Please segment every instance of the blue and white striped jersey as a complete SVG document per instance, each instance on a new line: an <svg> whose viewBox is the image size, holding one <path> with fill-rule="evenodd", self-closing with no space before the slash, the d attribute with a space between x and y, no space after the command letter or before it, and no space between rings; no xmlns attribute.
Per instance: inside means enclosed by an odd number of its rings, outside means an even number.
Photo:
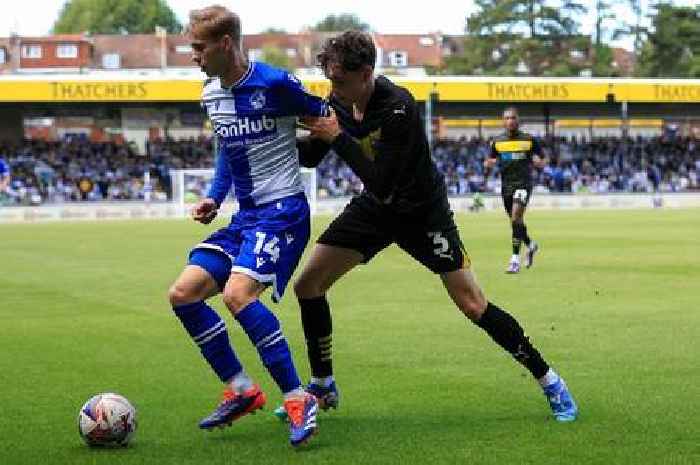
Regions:
<svg viewBox="0 0 700 465"><path fill-rule="evenodd" d="M296 121L298 116L327 116L330 109L324 100L307 93L298 79L290 73L263 63L250 61L247 72L229 88L223 88L219 78L213 78L205 84L202 95L202 104L211 120L218 147L215 177L208 195L220 205L233 185L235 195L242 208L249 208L304 191L301 179L296 143Z"/></svg>

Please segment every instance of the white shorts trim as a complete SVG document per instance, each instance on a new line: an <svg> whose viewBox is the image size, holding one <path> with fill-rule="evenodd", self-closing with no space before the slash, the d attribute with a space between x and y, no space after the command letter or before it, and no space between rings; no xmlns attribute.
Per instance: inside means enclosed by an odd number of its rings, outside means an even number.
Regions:
<svg viewBox="0 0 700 465"><path fill-rule="evenodd" d="M275 302L279 302L281 299L277 285L277 278L276 274L261 274L254 271L248 268L240 266L233 266L230 273L235 273L233 272L244 274L252 278L261 283L266 284L272 284L272 297Z"/></svg>
<svg viewBox="0 0 700 465"><path fill-rule="evenodd" d="M218 251L222 253L227 256L230 260L232 265L233 265L235 261L235 257L234 257L226 252L223 248L217 245L208 243L199 243L192 248L192 250L201 249L209 249Z"/></svg>

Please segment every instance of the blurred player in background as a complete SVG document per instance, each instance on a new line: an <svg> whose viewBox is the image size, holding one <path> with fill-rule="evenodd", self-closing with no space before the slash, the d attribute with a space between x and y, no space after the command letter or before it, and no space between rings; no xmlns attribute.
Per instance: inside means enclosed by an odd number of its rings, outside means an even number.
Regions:
<svg viewBox="0 0 700 465"><path fill-rule="evenodd" d="M223 400L213 413L201 421L200 428L207 429L224 426L264 405L265 395L246 373L231 346L224 320L204 301L221 292L224 302L257 349L264 365L284 395L286 408L290 413L290 442L295 446L308 440L316 431L317 400L303 389L292 360L290 350L277 318L258 298L267 287L272 287L272 298L276 302L280 299L309 239L310 229L310 212L301 179L296 143L296 117L328 115L328 106L324 101L305 92L300 82L291 74L262 63L248 61L241 50L241 24L237 15L220 6L213 6L191 12L189 29L194 60L209 77L202 92L202 103L212 123L218 147L214 181L206 197L194 207L193 218L206 225L213 220L232 186L240 208L229 224L195 246L190 254L188 263L169 291L169 299L175 313L225 387Z"/></svg>
<svg viewBox="0 0 700 465"><path fill-rule="evenodd" d="M0 156L0 203L11 197L12 193L10 188L11 176L11 172L10 167L4 157Z"/></svg>
<svg viewBox="0 0 700 465"><path fill-rule="evenodd" d="M393 242L439 277L456 306L471 320L528 370L541 386L557 421L573 421L577 415L577 407L564 381L548 364L534 347L515 318L488 300L477 283L461 240L448 202L445 183L432 160L418 106L407 90L374 73L376 50L369 34L350 31L326 42L319 56L320 63L332 86L330 102L334 112L330 117L320 118L309 124L310 139L299 141L301 164L313 167L332 149L348 164L364 183L364 191L354 198L321 235L295 285L295 292L299 301L312 374L307 390L318 397L322 408L335 407L339 400L332 369L332 330L331 315L326 293L335 282L359 264L365 263Z"/></svg>
<svg viewBox="0 0 700 465"><path fill-rule="evenodd" d="M512 228L512 254L506 273L518 273L520 269L520 254L521 244L525 243L527 249L526 268L530 268L534 262L534 257L539 249L538 244L529 237L524 220L524 214L532 193L531 167L543 168L546 164L539 144L535 138L519 129L519 116L516 108L510 107L503 112L503 121L505 132L494 139L491 143L490 156L484 160L484 166L488 169L499 163L500 167L502 187L501 192L505 209L510 219Z"/></svg>

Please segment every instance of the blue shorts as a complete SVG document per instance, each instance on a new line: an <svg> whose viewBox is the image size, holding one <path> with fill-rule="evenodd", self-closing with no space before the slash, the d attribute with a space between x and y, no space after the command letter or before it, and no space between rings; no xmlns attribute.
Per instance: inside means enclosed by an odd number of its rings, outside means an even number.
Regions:
<svg viewBox="0 0 700 465"><path fill-rule="evenodd" d="M272 297L275 302L279 301L302 255L310 236L310 215L309 206L305 196L301 193L248 209L243 209L236 213L228 226L217 231L204 241L194 247L189 256L189 263L203 268L211 274L222 291L231 272L244 273L262 284L272 285Z"/></svg>

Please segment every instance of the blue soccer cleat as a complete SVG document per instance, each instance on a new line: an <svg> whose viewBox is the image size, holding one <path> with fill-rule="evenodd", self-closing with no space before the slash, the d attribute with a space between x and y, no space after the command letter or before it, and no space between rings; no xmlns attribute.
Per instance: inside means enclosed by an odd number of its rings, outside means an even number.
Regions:
<svg viewBox="0 0 700 465"><path fill-rule="evenodd" d="M322 410L337 409L339 402L339 392L335 383L335 380L327 387L325 387L317 384L311 383L307 386L305 390L317 398L319 406Z"/></svg>
<svg viewBox="0 0 700 465"><path fill-rule="evenodd" d="M547 398L555 419L560 422L570 422L576 420L578 413L578 408L570 392L563 379L560 377L557 382L544 387L544 393Z"/></svg>
<svg viewBox="0 0 700 465"><path fill-rule="evenodd" d="M339 402L339 392L334 381L327 387L325 387L315 383L311 383L304 389L309 393L315 396L318 402L318 406L324 411L330 409L337 409ZM284 406L280 406L274 410L273 414L282 421L288 421L288 416Z"/></svg>
<svg viewBox="0 0 700 465"><path fill-rule="evenodd" d="M312 436L317 434L318 430L316 420L318 409L318 402L316 397L304 391L302 395L293 397L284 401L284 408L289 418L290 440L290 444L295 447L307 443Z"/></svg>
<svg viewBox="0 0 700 465"><path fill-rule="evenodd" d="M243 393L239 394L228 388L224 390L223 399L215 411L201 421L199 424L200 429L210 430L216 427L222 427L229 426L237 419L247 414L252 413L263 407L266 401L265 395L256 384L254 386Z"/></svg>

